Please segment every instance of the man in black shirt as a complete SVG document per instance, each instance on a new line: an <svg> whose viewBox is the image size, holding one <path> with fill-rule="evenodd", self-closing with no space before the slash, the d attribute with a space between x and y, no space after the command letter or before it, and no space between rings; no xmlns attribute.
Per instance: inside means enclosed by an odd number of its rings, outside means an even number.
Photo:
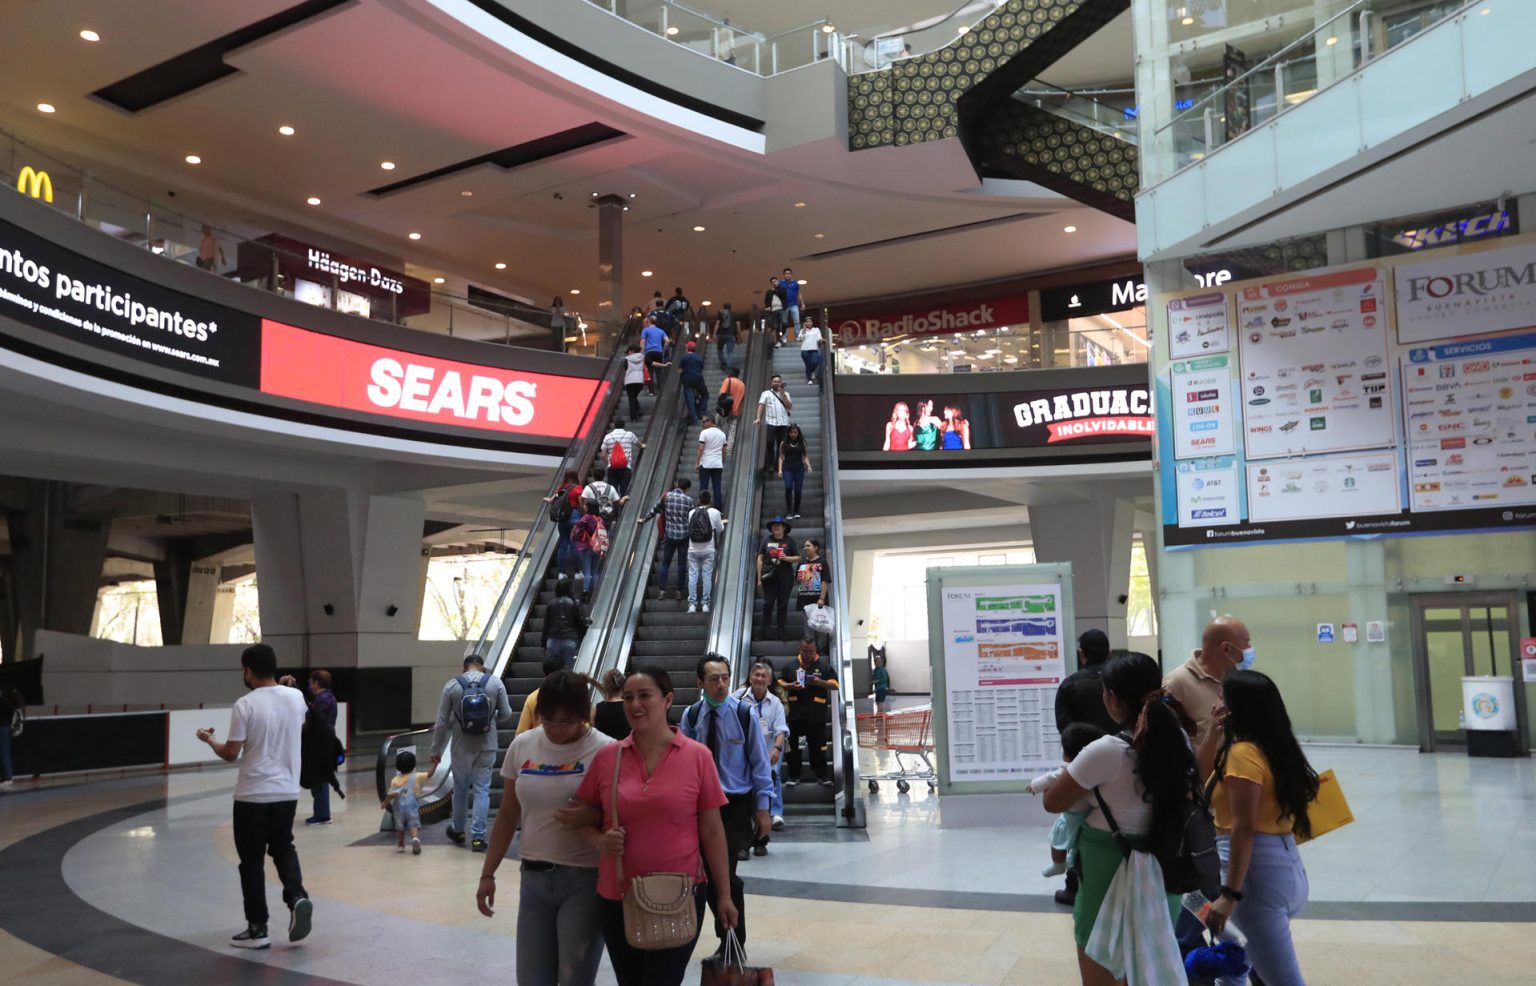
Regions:
<svg viewBox="0 0 1536 986"><path fill-rule="evenodd" d="M830 702L835 700L838 683L835 670L818 654L814 642L807 640L801 642L798 657L786 666L778 682L787 695L786 716L789 733L789 744L785 763L784 784L789 787L799 782L802 763L799 742L802 735L806 739L812 770L822 785L831 786L832 780L823 748L826 742Z"/></svg>
<svg viewBox="0 0 1536 986"><path fill-rule="evenodd" d="M1103 630L1089 628L1079 636L1077 655L1079 669L1066 677L1059 687L1055 703L1055 718L1059 731L1064 731L1069 725L1079 722L1091 724L1111 736L1120 729L1110 716L1103 702L1103 671L1110 652L1108 637ZM1077 874L1070 869L1066 876L1066 887L1053 895L1057 903L1070 906L1074 902L1078 884Z"/></svg>
<svg viewBox="0 0 1536 986"><path fill-rule="evenodd" d="M786 628L786 617L789 599L794 591L797 565L801 560L794 543L788 536L792 527L784 516L775 516L768 523L768 535L760 545L756 561L756 577L763 594L763 609L759 639L767 639L776 613L777 629L781 640L788 641L790 637Z"/></svg>

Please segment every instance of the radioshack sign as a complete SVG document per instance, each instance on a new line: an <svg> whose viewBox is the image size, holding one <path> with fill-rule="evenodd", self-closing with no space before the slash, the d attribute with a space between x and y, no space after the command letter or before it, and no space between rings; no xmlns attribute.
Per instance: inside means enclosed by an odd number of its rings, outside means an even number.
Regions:
<svg viewBox="0 0 1536 986"><path fill-rule="evenodd" d="M897 310L892 312L845 316L835 312L831 320L835 344L842 346L858 346L891 339L949 334L971 331L997 329L1006 326L1027 326L1029 320L1028 297L1020 294L977 301L959 301L934 306L920 310Z"/></svg>

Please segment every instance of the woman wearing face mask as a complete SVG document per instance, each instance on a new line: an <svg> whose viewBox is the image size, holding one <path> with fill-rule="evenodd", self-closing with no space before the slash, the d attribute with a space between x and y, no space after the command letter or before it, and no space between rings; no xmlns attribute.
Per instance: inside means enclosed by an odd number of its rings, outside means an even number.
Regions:
<svg viewBox="0 0 1536 986"><path fill-rule="evenodd" d="M1223 885L1207 922L1217 933L1232 917L1248 937L1248 958L1267 986L1305 986L1290 933L1290 921L1300 913L1308 898L1309 882L1294 837L1308 838L1312 832L1307 807L1317 796L1319 781L1294 735L1281 693L1268 676L1253 670L1235 670L1224 678L1225 708L1218 711L1213 733L1223 737L1212 764L1202 763L1210 778L1211 804L1218 832L1217 847L1223 866ZM1246 978L1219 979L1219 986L1244 986Z"/></svg>

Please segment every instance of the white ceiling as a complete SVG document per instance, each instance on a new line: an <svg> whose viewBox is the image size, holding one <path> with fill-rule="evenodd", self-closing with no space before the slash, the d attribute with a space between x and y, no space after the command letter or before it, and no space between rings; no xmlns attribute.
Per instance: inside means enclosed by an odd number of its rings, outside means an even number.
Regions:
<svg viewBox="0 0 1536 986"><path fill-rule="evenodd" d="M625 294L637 301L654 287L683 285L693 298L750 304L770 272L789 264L811 282L806 295L814 302L886 294L1015 275L1134 254L1133 226L1042 190L1026 199L983 191L965 168L957 142L851 153L835 139L764 156L673 140L660 127L645 133L615 113L606 120L428 30L393 4L364 0L243 49L227 59L243 72L132 117L89 99L89 92L290 5L291 0L212 4L195 0L52 0L42 3L0 5L0 124L139 193L177 192L174 207L249 233L279 231L367 251L369 257L447 276L449 291L471 282L543 303L555 294L595 296L598 258L591 192L635 193L624 231ZM629 130L630 138L507 172L490 166L379 199L364 194L371 188L595 120ZM813 254L1022 213L1038 217L819 260ZM101 32L102 42L88 45L76 36L84 26ZM59 107L52 117L35 112L43 100ZM281 123L298 128L292 139L277 135ZM182 161L194 152L204 159L195 169ZM303 205L310 195L323 199L319 209Z"/></svg>

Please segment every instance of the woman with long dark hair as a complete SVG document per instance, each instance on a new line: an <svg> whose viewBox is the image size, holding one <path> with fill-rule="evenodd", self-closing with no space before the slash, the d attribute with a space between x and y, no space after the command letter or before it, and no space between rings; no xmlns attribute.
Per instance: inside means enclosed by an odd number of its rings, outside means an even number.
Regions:
<svg viewBox="0 0 1536 986"><path fill-rule="evenodd" d="M1281 693L1269 677L1254 670L1235 670L1223 678L1224 713L1218 713L1218 727L1225 732L1210 777L1211 801L1218 833L1217 846L1224 872L1221 894L1212 908L1208 923L1217 932L1233 917L1247 936L1249 961L1267 986L1304 986L1290 931L1290 921L1298 915L1308 899L1309 881L1296 844L1296 835L1306 839L1312 834L1307 806L1317 797L1319 779L1296 740ZM1223 986L1236 986L1245 980L1223 980Z"/></svg>
<svg viewBox="0 0 1536 986"><path fill-rule="evenodd" d="M1080 804L1092 805L1078 839L1080 882L1073 909L1074 931L1083 986L1112 986L1118 981L1110 972L1087 956L1085 950L1114 874L1126 860L1094 795L1096 789L1133 851L1150 851L1154 834L1182 823L1182 808L1191 795L1197 775L1189 738L1194 726L1177 701L1162 691L1160 667L1150 656L1129 651L1108 660L1103 675L1104 707L1125 732L1100 738L1084 748L1043 796L1046 810L1059 813ZM1170 920L1167 930L1176 957L1172 920L1179 906L1177 896L1167 895Z"/></svg>

